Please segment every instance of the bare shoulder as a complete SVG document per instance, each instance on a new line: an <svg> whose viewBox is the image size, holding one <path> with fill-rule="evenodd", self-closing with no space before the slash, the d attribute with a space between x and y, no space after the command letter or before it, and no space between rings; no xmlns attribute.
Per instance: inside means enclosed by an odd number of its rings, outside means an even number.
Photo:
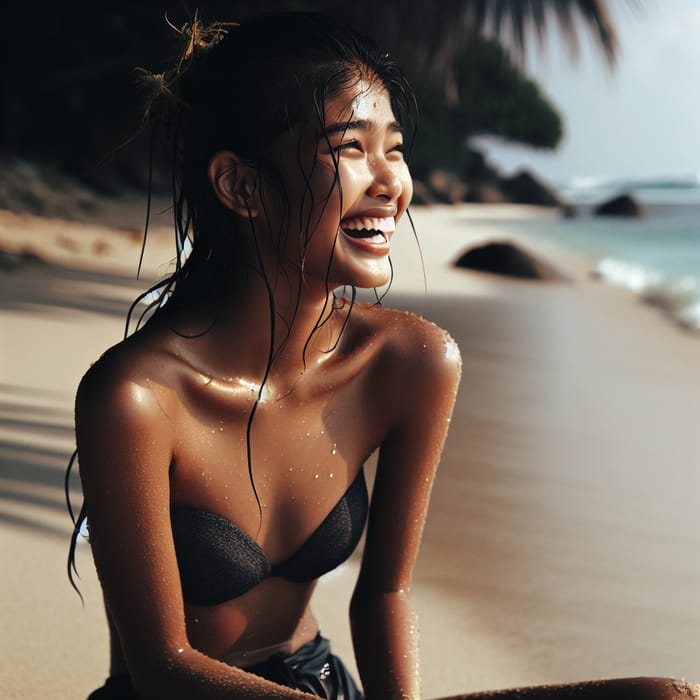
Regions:
<svg viewBox="0 0 700 700"><path fill-rule="evenodd" d="M447 381L458 382L461 372L461 356L457 344L447 331L430 321L413 313L381 307L362 305L361 318L371 329L372 335L379 340L377 359L385 369L391 368L404 378L409 377L414 381L431 380L441 376Z"/></svg>
<svg viewBox="0 0 700 700"><path fill-rule="evenodd" d="M456 343L446 331L435 324L414 314L391 309L362 305L357 319L362 328L366 346L370 348L365 385L367 409L384 428L386 436L400 427L405 434L427 424L447 423L455 402L461 375L461 357ZM403 444L412 444L404 436Z"/></svg>
<svg viewBox="0 0 700 700"><path fill-rule="evenodd" d="M127 420L131 414L134 419L156 418L167 412L166 405L172 392L172 361L168 361L168 352L145 335L131 337L110 348L93 364L83 377L78 388L76 399L76 419L80 429L80 422L89 419L90 423L116 419Z"/></svg>
<svg viewBox="0 0 700 700"><path fill-rule="evenodd" d="M141 339L134 341L130 339L109 349L90 369L83 378L78 389L75 410L76 441L85 502L90 503L92 529L96 534L100 529L95 512L106 509L117 513L134 512L147 506L139 500L139 493L167 491L168 471L174 452L176 428L173 418L175 405L161 365L165 364L162 351Z"/></svg>

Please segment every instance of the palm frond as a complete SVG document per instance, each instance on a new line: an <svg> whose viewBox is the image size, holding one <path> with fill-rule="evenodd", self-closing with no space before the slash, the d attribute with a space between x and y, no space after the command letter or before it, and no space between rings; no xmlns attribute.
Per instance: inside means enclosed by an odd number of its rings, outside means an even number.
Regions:
<svg viewBox="0 0 700 700"><path fill-rule="evenodd" d="M444 59L455 53L471 33L484 34L495 37L513 50L516 58L522 58L531 40L541 47L545 45L549 28L556 26L574 58L578 55L581 34L587 30L611 67L615 64L619 48L618 36L610 14L610 3L605 0L440 0L434 3L427 3L422 0L384 0L380 3L373 2L370 9L367 2L359 1L350 5L339 0L323 3L324 9L329 9L379 39L383 45L391 46L404 58L411 49L428 60L441 72L449 62ZM625 0L630 7L640 7L645 0Z"/></svg>
<svg viewBox="0 0 700 700"><path fill-rule="evenodd" d="M540 46L544 44L550 22L554 21L574 57L578 54L580 43L580 33L582 26L588 30L610 65L614 65L618 51L618 40L616 31L611 19L606 0L465 0L467 20L476 31L491 33L511 46L520 57L525 53L529 34L533 34ZM637 4L637 0L631 0L631 4Z"/></svg>

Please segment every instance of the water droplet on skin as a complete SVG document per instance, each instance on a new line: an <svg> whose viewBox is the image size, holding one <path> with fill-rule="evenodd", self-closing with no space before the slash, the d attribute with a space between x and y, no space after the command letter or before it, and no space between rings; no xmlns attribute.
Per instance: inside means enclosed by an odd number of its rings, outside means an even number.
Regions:
<svg viewBox="0 0 700 700"><path fill-rule="evenodd" d="M334 473L331 472L329 475L329 478L334 478Z"/></svg>
<svg viewBox="0 0 700 700"><path fill-rule="evenodd" d="M178 648L177 653L180 654L184 653L184 648Z"/></svg>
<svg viewBox="0 0 700 700"><path fill-rule="evenodd" d="M444 356L449 359L457 362L460 368L462 364L461 355L457 343L449 334L445 332L444 339Z"/></svg>
<svg viewBox="0 0 700 700"><path fill-rule="evenodd" d="M333 446L331 452L332 455L336 455L337 453L337 444L335 443L333 443Z"/></svg>
<svg viewBox="0 0 700 700"><path fill-rule="evenodd" d="M314 474L314 478L317 479L319 478L319 474Z"/></svg>

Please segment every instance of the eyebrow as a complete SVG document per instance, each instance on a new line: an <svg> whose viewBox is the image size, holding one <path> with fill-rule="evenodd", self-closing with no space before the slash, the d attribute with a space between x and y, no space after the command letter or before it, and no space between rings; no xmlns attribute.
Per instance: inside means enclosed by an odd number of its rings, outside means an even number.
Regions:
<svg viewBox="0 0 700 700"><path fill-rule="evenodd" d="M360 120L355 120L339 122L326 126L322 135L329 136L339 133L345 133L346 131L359 130L369 130L372 124L369 120L359 119ZM388 124L388 129L394 132L402 133L403 129L398 121L394 121Z"/></svg>

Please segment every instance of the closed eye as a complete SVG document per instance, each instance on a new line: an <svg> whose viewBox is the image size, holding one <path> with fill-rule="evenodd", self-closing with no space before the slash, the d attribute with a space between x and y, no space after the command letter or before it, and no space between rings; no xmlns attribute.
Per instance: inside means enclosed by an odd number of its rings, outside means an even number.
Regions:
<svg viewBox="0 0 700 700"><path fill-rule="evenodd" d="M358 140L352 140L340 144L337 146L333 147L332 152L339 153L343 151L355 150L362 151L362 148Z"/></svg>
<svg viewBox="0 0 700 700"><path fill-rule="evenodd" d="M394 146L387 151L387 155L386 157L392 160L403 160L405 151L403 143L399 143Z"/></svg>

